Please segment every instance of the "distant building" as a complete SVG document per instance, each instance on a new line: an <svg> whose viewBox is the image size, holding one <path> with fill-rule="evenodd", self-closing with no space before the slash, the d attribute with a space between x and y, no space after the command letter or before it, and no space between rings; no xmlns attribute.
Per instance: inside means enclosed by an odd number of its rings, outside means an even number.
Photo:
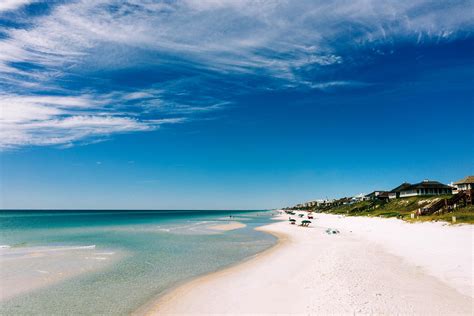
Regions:
<svg viewBox="0 0 474 316"><path fill-rule="evenodd" d="M469 191L474 190L474 176L468 176L463 179L458 181L453 184L455 189L455 193L457 193L461 191Z"/></svg>
<svg viewBox="0 0 474 316"><path fill-rule="evenodd" d="M374 200L378 199L378 198L381 194L388 193L385 191L379 190L375 190L377 191L374 191L366 195L365 196L366 199Z"/></svg>
<svg viewBox="0 0 474 316"><path fill-rule="evenodd" d="M333 205L334 204L334 200L324 199L326 200L316 200L315 203L316 201L316 206L319 207L328 207Z"/></svg>
<svg viewBox="0 0 474 316"><path fill-rule="evenodd" d="M403 183L390 191L389 191L388 195L389 199L401 198L400 197L400 192L407 189L411 186L413 186L409 183L405 182Z"/></svg>
<svg viewBox="0 0 474 316"><path fill-rule="evenodd" d="M356 195L351 198L352 200L352 202L358 202L362 201L370 199L369 198L365 196L367 195L363 193L359 193L361 194Z"/></svg>
<svg viewBox="0 0 474 316"><path fill-rule="evenodd" d="M343 197L345 198L340 198L342 199L337 200L339 205L348 205L354 203L354 200L353 202L352 197Z"/></svg>
<svg viewBox="0 0 474 316"><path fill-rule="evenodd" d="M474 176L467 176L465 178L454 183L454 188L453 193L457 194L461 193L465 194L465 204L473 204L474 196Z"/></svg>
<svg viewBox="0 0 474 316"><path fill-rule="evenodd" d="M431 195L437 195L452 194L452 187L449 186L436 181L425 180L419 183L407 186L400 190L399 194L399 198L416 196Z"/></svg>
<svg viewBox="0 0 474 316"><path fill-rule="evenodd" d="M389 200L389 196L390 192L385 192L385 191L381 193L377 196L377 199L383 201L387 201Z"/></svg>

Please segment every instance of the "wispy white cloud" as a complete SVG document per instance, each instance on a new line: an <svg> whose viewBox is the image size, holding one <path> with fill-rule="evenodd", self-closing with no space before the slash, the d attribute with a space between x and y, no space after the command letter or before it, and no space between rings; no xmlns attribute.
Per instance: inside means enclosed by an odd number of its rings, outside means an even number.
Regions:
<svg viewBox="0 0 474 316"><path fill-rule="evenodd" d="M0 3L0 14L2 11L6 11L15 10L27 4L34 2L34 0L2 0Z"/></svg>
<svg viewBox="0 0 474 316"><path fill-rule="evenodd" d="M325 91L327 91L340 87L349 87L353 88L358 87L358 88L367 86L371 85L369 83L354 81L329 81L325 82L307 82L307 86L313 89L317 89Z"/></svg>
<svg viewBox="0 0 474 316"><path fill-rule="evenodd" d="M113 134L155 130L163 124L183 123L184 118L150 119L137 118L115 111L107 111L106 106L109 105L102 100L94 101L88 96L71 97L47 96L0 96L0 131L2 136L0 140L0 148L11 148L20 145L70 145L75 143L101 140Z"/></svg>
<svg viewBox="0 0 474 316"><path fill-rule="evenodd" d="M57 7L51 14L38 20L33 28L10 30L8 39L0 42L0 61L5 68L10 61L26 61L48 66L62 66L99 60L102 67L121 65L125 62L134 63L129 58L130 51L120 49L124 47L145 49L175 54L221 71L267 71L276 77L308 64L318 64L325 65L341 61L332 41L340 39L347 45L358 45L368 42L390 40L402 36L421 36L427 38L455 36L456 31L463 27L472 25L469 2L460 2L437 7L430 1L423 0L388 2L364 0L352 1L300 1L296 2L280 1L179 1L173 4L134 0L125 2L104 1L79 1ZM109 46L108 56L102 58L94 51ZM159 58L153 62L160 62Z"/></svg>
<svg viewBox="0 0 474 316"><path fill-rule="evenodd" d="M187 87L207 86L201 76L179 78L171 84L150 81L146 87L108 92L97 92L92 81L88 87L88 74L98 71L107 71L144 66L159 67L174 63L183 68L192 68L196 71L217 73L222 77L229 75L247 75L278 79L282 87L304 86L325 91L344 86L360 86L364 83L347 80L323 80L317 77L318 69L346 63L354 49L377 43L390 44L401 39L418 43L456 38L463 31L472 31L473 1L452 1L444 3L425 0L380 1L376 0L301 1L209 0L158 1L138 0L121 1L115 0L79 1L57 4L48 14L29 19L27 28L11 28L3 30L5 37L0 40L0 76L5 92L0 97L2 132L1 146L65 144L100 138L117 133L152 130L169 121L153 121L144 114L174 114L189 115L223 108L227 101L200 93L203 101L195 103L196 96L186 92ZM0 1L0 12L16 10L33 1L21 0ZM77 77L82 78L80 91L72 90L63 84ZM308 69L316 70L316 77L307 78L305 74ZM136 108L134 113L124 109L131 104Z"/></svg>

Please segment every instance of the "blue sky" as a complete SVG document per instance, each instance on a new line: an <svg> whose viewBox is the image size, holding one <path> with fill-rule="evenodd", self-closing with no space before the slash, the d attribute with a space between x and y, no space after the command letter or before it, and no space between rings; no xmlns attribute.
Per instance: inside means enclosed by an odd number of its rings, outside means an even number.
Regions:
<svg viewBox="0 0 474 316"><path fill-rule="evenodd" d="M338 197L394 187L404 181L414 182L427 178L448 183L474 173L473 86L474 61L473 4L469 1L302 1L141 1L55 1L10 0L0 3L0 158L1 182L0 208L250 209L281 207L317 198Z"/></svg>

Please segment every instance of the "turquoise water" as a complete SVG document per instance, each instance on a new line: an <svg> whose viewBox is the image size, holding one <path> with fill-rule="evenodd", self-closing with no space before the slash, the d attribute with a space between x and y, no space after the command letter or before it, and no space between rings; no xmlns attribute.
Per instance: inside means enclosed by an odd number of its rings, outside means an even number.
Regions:
<svg viewBox="0 0 474 316"><path fill-rule="evenodd" d="M81 247L95 245L94 252L113 253L119 254L117 259L100 269L78 275L54 284L15 296L1 303L0 314L127 314L134 311L156 297L165 290L193 277L214 271L260 252L272 246L277 240L272 236L253 229L270 222L272 214L267 211L236 212L222 211L55 211L48 212L5 211L0 214L0 245L8 245L6 251L22 249L44 249L44 247ZM208 226L227 223L232 215L232 220L245 223L247 227L231 231L217 232ZM21 269L32 268L27 264Z"/></svg>

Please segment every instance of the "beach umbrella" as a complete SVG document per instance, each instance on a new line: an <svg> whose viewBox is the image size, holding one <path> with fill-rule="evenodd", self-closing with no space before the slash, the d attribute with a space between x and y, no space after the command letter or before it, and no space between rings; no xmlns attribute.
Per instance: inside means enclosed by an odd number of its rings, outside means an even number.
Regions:
<svg viewBox="0 0 474 316"><path fill-rule="evenodd" d="M290 222L293 221L297 221L294 219L290 218L289 220Z"/></svg>
<svg viewBox="0 0 474 316"><path fill-rule="evenodd" d="M312 222L308 220L303 220L301 226L306 226L304 227L310 226L308 225Z"/></svg>

